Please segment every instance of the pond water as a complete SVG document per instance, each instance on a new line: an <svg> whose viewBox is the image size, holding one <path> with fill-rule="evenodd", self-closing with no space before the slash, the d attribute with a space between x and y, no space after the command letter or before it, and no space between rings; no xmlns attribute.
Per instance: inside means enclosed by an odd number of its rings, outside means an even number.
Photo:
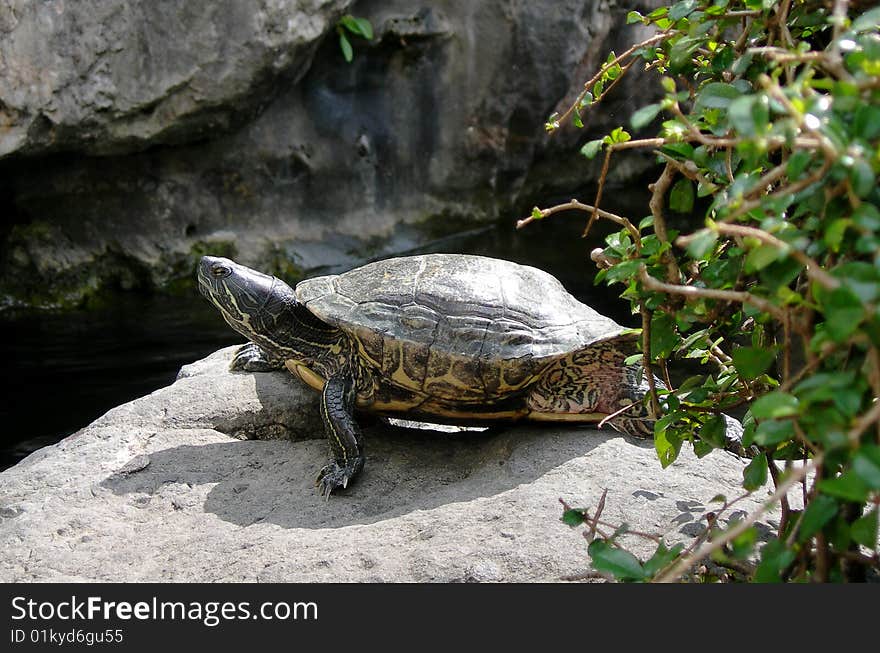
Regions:
<svg viewBox="0 0 880 653"><path fill-rule="evenodd" d="M0 315L0 331L7 388L0 406L0 421L4 426L0 443L0 469L7 468L39 448L54 443L80 429L111 408L172 383L180 367L223 347L243 340L222 321L220 316L196 290L191 296L173 297L120 294L107 309L62 313L39 313L14 317ZM594 265L589 259L589 250L603 243L600 230L587 240L581 238L585 213L559 214L516 232L511 222L446 238L418 250L472 253L503 258L539 267L557 276L572 294L622 324L634 325L627 303L617 297L622 287L593 286ZM606 234L612 227L600 225Z"/></svg>

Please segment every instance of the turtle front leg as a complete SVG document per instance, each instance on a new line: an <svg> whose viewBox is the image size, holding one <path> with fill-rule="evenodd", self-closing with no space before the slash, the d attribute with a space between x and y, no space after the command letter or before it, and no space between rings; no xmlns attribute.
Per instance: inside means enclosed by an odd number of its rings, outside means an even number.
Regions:
<svg viewBox="0 0 880 653"><path fill-rule="evenodd" d="M259 372L268 372L278 370L284 368L284 361L271 355L256 344L251 341L237 349L230 365L230 371Z"/></svg>
<svg viewBox="0 0 880 653"><path fill-rule="evenodd" d="M363 467L364 459L361 433L353 415L355 396L354 379L349 376L335 375L328 379L322 392L321 403L321 412L333 459L320 472L315 482L326 499L337 488L346 488Z"/></svg>

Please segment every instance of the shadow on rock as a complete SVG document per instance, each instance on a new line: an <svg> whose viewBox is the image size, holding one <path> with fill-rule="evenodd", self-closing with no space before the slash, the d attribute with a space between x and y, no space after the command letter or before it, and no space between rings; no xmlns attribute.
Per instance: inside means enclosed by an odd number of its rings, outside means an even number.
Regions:
<svg viewBox="0 0 880 653"><path fill-rule="evenodd" d="M184 445L137 457L101 484L117 494L156 494L161 487L163 497L176 491L191 492L194 485L215 484L205 499L204 510L226 521L244 526L267 522L286 528L330 528L373 523L419 510L428 510L442 505L493 496L539 478L551 470L586 453L619 434L586 428L511 427L503 431L448 433L376 425L365 430L366 467L353 486L325 500L316 490L313 479L328 457L326 441L242 441L195 446ZM631 441L649 447L651 442Z"/></svg>

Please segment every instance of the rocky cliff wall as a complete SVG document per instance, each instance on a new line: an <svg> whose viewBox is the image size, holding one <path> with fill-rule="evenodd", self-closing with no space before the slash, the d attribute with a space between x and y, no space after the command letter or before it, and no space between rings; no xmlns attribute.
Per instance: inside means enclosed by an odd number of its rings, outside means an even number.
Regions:
<svg viewBox="0 0 880 653"><path fill-rule="evenodd" d="M547 139L542 122L603 60L608 50L637 40L639 29L623 26L626 10L612 0L359 1L267 0L257 3L95 0L88 2L0 0L0 295L7 304L43 305L74 304L102 287L167 288L191 278L195 259L205 251L228 255L294 280L305 271L348 267L367 258L396 254L479 222L520 217L516 212L541 193L585 183L595 172L571 154L587 135L574 130ZM376 30L373 41L354 38L355 59L348 65L341 54L334 26L345 11L369 19ZM588 133L595 135L628 120L627 96L645 91L629 84L589 117Z"/></svg>

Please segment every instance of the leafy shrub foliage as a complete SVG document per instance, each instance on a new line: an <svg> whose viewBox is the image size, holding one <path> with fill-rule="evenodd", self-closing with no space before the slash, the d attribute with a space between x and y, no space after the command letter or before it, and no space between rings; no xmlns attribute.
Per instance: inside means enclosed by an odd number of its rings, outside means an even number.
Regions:
<svg viewBox="0 0 880 653"><path fill-rule="evenodd" d="M656 27L656 34L618 56L613 53L566 114L550 116L545 127L552 132L568 120L581 127L591 110L634 65L644 66L658 77L663 99L634 111L629 127L652 136L634 139L623 127L582 147L585 157L604 156L603 172L594 206L577 202L536 210L522 224L574 207L589 214L587 229L598 219L610 219L622 226L593 257L601 269L597 279L624 286L623 295L642 318L642 361L669 389L654 387L648 398L659 417L653 437L661 464L671 465L686 441L701 455L724 445L722 411L741 413L751 459L744 471L743 488L749 494L771 480L776 488L762 509L723 530L714 518L738 500L716 497L721 504L702 537L687 549L659 547L651 560L641 561L619 543L626 526L611 532L599 523L599 512L565 507L564 522L587 525L594 568L622 580L679 580L709 558L738 578L762 582L861 580L878 569L877 531L880 484L880 195L876 181L880 163L880 9L863 2L803 0L683 0L644 16L631 11L627 21ZM646 218L637 221L599 209L606 172L621 149L651 148L661 166ZM781 510L779 530L761 542L753 523L768 509ZM668 362L684 358L699 363L698 374L675 383ZM788 505L793 492L803 496L803 510Z"/></svg>

